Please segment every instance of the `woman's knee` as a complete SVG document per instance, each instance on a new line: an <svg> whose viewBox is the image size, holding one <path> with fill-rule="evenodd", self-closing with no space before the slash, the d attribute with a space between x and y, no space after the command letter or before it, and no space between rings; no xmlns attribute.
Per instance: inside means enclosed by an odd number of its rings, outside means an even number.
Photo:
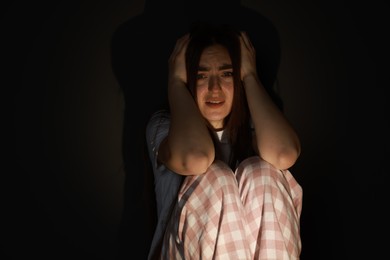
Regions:
<svg viewBox="0 0 390 260"><path fill-rule="evenodd" d="M234 173L229 166L225 163L219 160L216 160L209 168L207 172L205 174L205 178L207 178L211 183L223 185L225 184L232 183L237 184Z"/></svg>
<svg viewBox="0 0 390 260"><path fill-rule="evenodd" d="M237 180L243 179L256 179L260 177L264 177L270 180L276 180L283 177L281 170L277 169L271 164L258 156L252 156L242 161L237 168L236 173Z"/></svg>
<svg viewBox="0 0 390 260"><path fill-rule="evenodd" d="M237 180L236 180L233 172L228 165L221 161L216 160L216 161L212 163L205 173L201 175L187 176L184 180L182 184L181 189L179 193L179 199L181 199L184 194L190 195L193 191L199 189L204 190L222 190L224 186L233 185L237 186Z"/></svg>

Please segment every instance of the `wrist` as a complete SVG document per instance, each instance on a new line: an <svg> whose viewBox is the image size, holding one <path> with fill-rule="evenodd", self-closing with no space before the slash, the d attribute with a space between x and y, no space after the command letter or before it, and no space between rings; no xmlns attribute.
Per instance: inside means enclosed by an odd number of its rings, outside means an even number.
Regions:
<svg viewBox="0 0 390 260"><path fill-rule="evenodd" d="M244 83L248 81L252 81L254 80L258 81L258 78L257 73L253 72L249 72L251 73L247 73L244 75L242 75L242 80Z"/></svg>

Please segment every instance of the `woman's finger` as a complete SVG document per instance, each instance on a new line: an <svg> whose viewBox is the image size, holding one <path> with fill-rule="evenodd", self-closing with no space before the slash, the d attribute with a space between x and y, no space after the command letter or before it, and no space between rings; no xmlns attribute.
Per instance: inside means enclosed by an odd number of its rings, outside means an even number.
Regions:
<svg viewBox="0 0 390 260"><path fill-rule="evenodd" d="M174 59L184 48L188 44L189 38L189 34L187 34L183 36L176 41L176 44L172 53L170 57L170 60Z"/></svg>
<svg viewBox="0 0 390 260"><path fill-rule="evenodd" d="M252 52L256 51L255 50L246 32L242 32L240 38L246 48Z"/></svg>

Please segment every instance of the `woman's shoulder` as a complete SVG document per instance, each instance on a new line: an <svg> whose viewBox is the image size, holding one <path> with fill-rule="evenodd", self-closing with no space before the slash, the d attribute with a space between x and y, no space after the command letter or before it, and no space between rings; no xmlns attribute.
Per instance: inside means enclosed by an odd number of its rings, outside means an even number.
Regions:
<svg viewBox="0 0 390 260"><path fill-rule="evenodd" d="M166 121L170 121L170 112L166 109L159 109L155 111L151 114L151 115L148 121L148 124L155 123L153 122L159 121L157 122Z"/></svg>
<svg viewBox="0 0 390 260"><path fill-rule="evenodd" d="M170 114L168 110L166 109L161 109L157 110L151 114L146 125L146 130L147 136L155 136L157 132L166 131L168 131L170 123Z"/></svg>

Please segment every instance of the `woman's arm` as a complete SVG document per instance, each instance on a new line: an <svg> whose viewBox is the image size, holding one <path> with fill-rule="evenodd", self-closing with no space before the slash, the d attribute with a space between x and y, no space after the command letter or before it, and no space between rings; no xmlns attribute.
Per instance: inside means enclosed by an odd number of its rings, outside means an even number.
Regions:
<svg viewBox="0 0 390 260"><path fill-rule="evenodd" d="M171 114L171 123L168 135L162 142L159 148L158 159L170 169L175 172L182 175L199 175L204 173L214 160L215 153L213 142L204 120L200 113L196 104L186 85L185 52L190 37L187 35L178 40L174 49L169 59L169 69L168 96Z"/></svg>
<svg viewBox="0 0 390 260"><path fill-rule="evenodd" d="M257 149L260 157L272 164L279 169L288 169L295 163L300 153L300 141L294 129L276 105L272 101L258 77L256 69L255 50L250 41L246 33L242 33L240 38L241 44L241 53L242 57L241 70L241 76L245 90L249 108L252 120L255 130Z"/></svg>

